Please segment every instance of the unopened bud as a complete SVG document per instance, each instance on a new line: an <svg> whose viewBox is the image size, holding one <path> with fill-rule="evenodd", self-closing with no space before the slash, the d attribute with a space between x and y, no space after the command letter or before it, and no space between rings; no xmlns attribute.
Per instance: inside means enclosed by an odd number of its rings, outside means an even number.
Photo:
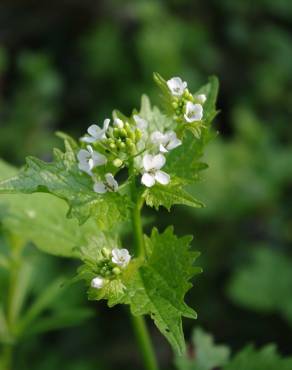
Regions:
<svg viewBox="0 0 292 370"><path fill-rule="evenodd" d="M112 269L112 273L115 275L119 275L121 272L121 271L119 267L115 267Z"/></svg>
<svg viewBox="0 0 292 370"><path fill-rule="evenodd" d="M111 254L111 252L108 248L104 247L105 248L102 248L101 252L102 254L105 258L109 258Z"/></svg>
<svg viewBox="0 0 292 370"><path fill-rule="evenodd" d="M179 108L178 107L178 103L176 102L172 102L172 107L175 109Z"/></svg>
<svg viewBox="0 0 292 370"><path fill-rule="evenodd" d="M103 278L99 276L98 276L94 278L93 278L91 282L91 287L97 289L101 289L104 285L105 282Z"/></svg>
<svg viewBox="0 0 292 370"><path fill-rule="evenodd" d="M113 165L118 168L122 166L123 162L121 159L117 158L113 161ZM125 146L125 145L123 142L124 146Z"/></svg>

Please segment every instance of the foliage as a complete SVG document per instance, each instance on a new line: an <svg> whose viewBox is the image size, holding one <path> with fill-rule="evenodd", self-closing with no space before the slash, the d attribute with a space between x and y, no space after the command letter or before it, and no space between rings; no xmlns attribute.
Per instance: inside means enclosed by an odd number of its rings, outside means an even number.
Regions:
<svg viewBox="0 0 292 370"><path fill-rule="evenodd" d="M178 370L211 370L218 367L223 370L289 370L292 364L292 357L283 358L277 352L275 345L267 345L258 351L252 346L248 346L237 353L230 360L230 351L228 347L223 345L214 345L212 336L206 333L200 329L196 329L193 334L194 355L181 358L177 358L176 362Z"/></svg>
<svg viewBox="0 0 292 370"><path fill-rule="evenodd" d="M197 207L203 205L182 189L186 183L190 184L198 179L198 172L205 167L199 160L211 136L210 125L216 114L217 80L213 77L209 83L194 94L189 93L185 83L178 79L182 87L178 95L175 89L176 78L165 81L160 75L154 74L155 79L169 105L168 116L151 106L147 97L143 97L140 111L127 118L118 111L114 112L114 126L109 126L109 120L105 120L103 127L89 126L88 135L80 139L80 145L67 135L59 134L64 140L65 152L55 149L53 162L48 163L32 157L27 158L25 167L15 176L0 183L0 193L5 194L16 194L49 193L65 201L69 204L68 220L59 222L58 218L63 218L63 201L52 210L52 204L48 205L48 198L41 194L36 207L34 197L28 197L26 208L18 207L20 199L13 199L12 195L5 196L8 203L8 225L16 229L21 238L26 237L44 251L61 256L79 257L83 262L75 280L84 279L89 286L89 299L97 300L106 299L110 307L119 303L129 304L132 314L139 316L149 314L157 326L178 353L183 353L185 348L181 317L196 318L196 312L184 303L184 296L191 286L189 280L201 270L192 266L198 254L189 251L190 238L177 238L169 227L162 235L154 228L150 238L137 242L135 259L130 263L131 257L126 249L119 248L120 243L113 227L132 216L133 223L140 216L135 209L145 200L147 205L157 208L162 205L169 210L173 204L182 204ZM114 176L118 176L121 169L127 170L130 176L120 188ZM161 171L167 155L169 174ZM188 104L194 109L199 109L200 113L188 112ZM23 233L28 221L33 223L33 227ZM71 217L76 217L82 227L78 228ZM184 148L175 155L177 146ZM136 183L141 172L141 184ZM137 227L134 233L143 233ZM173 266L177 272L173 279ZM185 134L189 129L193 136ZM93 222L99 228L94 229Z"/></svg>
<svg viewBox="0 0 292 370"><path fill-rule="evenodd" d="M261 247L254 250L251 256L251 260L247 263L239 268L234 274L230 282L228 290L229 294L233 301L247 308L260 312L270 313L277 312L283 315L291 324L292 314L292 302L291 298L292 284L292 264L291 260L281 253L270 248Z"/></svg>

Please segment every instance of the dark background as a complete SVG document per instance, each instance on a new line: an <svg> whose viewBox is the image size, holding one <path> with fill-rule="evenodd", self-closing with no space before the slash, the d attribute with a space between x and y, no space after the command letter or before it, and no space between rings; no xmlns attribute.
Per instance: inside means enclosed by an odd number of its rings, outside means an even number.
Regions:
<svg viewBox="0 0 292 370"><path fill-rule="evenodd" d="M198 322L184 321L187 339L196 324L213 333L217 341L228 343L234 351L251 342L259 346L274 341L283 354L291 354L292 328L292 276L281 279L281 265L275 266L266 260L248 272L248 284L241 286L235 284L238 271L251 265L258 250L280 257L292 264L291 244L292 240L291 195L292 173L292 131L291 127L292 95L292 2L288 0L240 0L202 1L182 0L156 1L152 0L130 1L10 1L0 2L0 157L15 165L22 165L27 154L50 160L52 147L61 145L53 132L61 129L78 138L92 122L101 123L115 107L127 114L139 107L141 93L147 93L154 102L158 102L157 90L152 80L152 72L157 71L167 78L178 75L187 80L192 90L196 90L211 75L217 75L220 82L218 105L220 112L214 124L220 135L209 146L205 159L210 167L206 172L202 183L190 190L207 204L207 209L191 211L181 207L174 208L171 214L160 211L159 228L173 223L177 234L195 234L194 247L202 252L199 262L205 270L186 299L199 313ZM76 328L52 332L18 344L15 370L47 370L59 368L74 370L141 368L139 358L126 311L119 307L108 310L103 303L87 303L84 288L75 291L94 311L94 317ZM153 337L162 368L172 369L172 355L167 343L150 323ZM56 275L65 269L74 272L75 264L68 261L63 262L46 256L46 267ZM272 304L263 299L254 303L254 297L265 290Z"/></svg>

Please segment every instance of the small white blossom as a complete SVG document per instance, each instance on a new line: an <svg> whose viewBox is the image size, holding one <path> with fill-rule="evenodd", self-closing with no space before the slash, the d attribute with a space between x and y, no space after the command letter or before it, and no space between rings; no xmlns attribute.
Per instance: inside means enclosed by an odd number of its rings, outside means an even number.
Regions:
<svg viewBox="0 0 292 370"><path fill-rule="evenodd" d="M104 279L102 277L98 276L94 278L93 278L91 282L91 287L97 289L101 289L104 285Z"/></svg>
<svg viewBox="0 0 292 370"><path fill-rule="evenodd" d="M141 130L142 132L146 130L148 126L148 122L144 119L137 115L134 115L133 117L135 121L137 128Z"/></svg>
<svg viewBox="0 0 292 370"><path fill-rule="evenodd" d="M125 268L129 263L131 259L131 257L127 249L123 249L115 248L112 251L112 262L123 268Z"/></svg>
<svg viewBox="0 0 292 370"><path fill-rule="evenodd" d="M174 77L167 81L167 85L171 92L173 96L182 96L184 92L187 87L187 83L183 81L182 80L180 77Z"/></svg>
<svg viewBox="0 0 292 370"><path fill-rule="evenodd" d="M207 99L206 95L204 94L198 94L196 98L199 103L204 104Z"/></svg>
<svg viewBox="0 0 292 370"><path fill-rule="evenodd" d="M144 185L148 187L152 187L155 183L156 181L163 185L167 185L170 181L170 176L166 173L160 170L164 165L165 163L165 157L161 154L156 155L154 156L149 154L145 154L142 161L143 162L144 172L141 181Z"/></svg>
<svg viewBox="0 0 292 370"><path fill-rule="evenodd" d="M89 145L88 144L87 149L88 150L82 149L78 152L77 156L78 162L79 160L78 166L80 170L85 172L91 176L92 176L92 172L93 168L106 164L107 160L105 156L93 150L91 146Z"/></svg>
<svg viewBox="0 0 292 370"><path fill-rule="evenodd" d="M105 176L105 181L96 181L93 188L96 193L103 194L109 191L112 192L116 192L118 189L118 183L114 178L114 177L111 173L107 173Z"/></svg>
<svg viewBox="0 0 292 370"><path fill-rule="evenodd" d="M182 144L181 140L177 138L176 133L173 131L168 131L164 134L158 131L154 131L151 135L151 139L152 143L158 146L159 146L159 148L160 152L165 153L181 145Z"/></svg>
<svg viewBox="0 0 292 370"><path fill-rule="evenodd" d="M113 123L114 125L115 126L119 128L123 128L124 127L124 123L121 119L117 118L115 118Z"/></svg>
<svg viewBox="0 0 292 370"><path fill-rule="evenodd" d="M188 122L200 121L202 119L203 115L203 108L201 104L193 104L192 102L188 101L186 105L186 111L184 115L185 120Z"/></svg>
<svg viewBox="0 0 292 370"><path fill-rule="evenodd" d="M89 127L87 131L89 135L87 135L80 139L80 140L84 142L91 143L105 139L106 135L105 135L110 123L110 119L105 119L103 124L103 128L100 128L98 125L94 124Z"/></svg>

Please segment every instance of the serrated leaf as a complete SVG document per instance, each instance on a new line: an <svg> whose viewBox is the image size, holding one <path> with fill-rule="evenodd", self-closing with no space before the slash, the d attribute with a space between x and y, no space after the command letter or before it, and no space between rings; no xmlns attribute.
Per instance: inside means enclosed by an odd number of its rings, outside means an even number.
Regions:
<svg viewBox="0 0 292 370"><path fill-rule="evenodd" d="M148 131L151 132L155 131L159 131L163 132L174 128L175 126L175 122L169 117L164 114L155 106L152 107L149 99L147 95L143 95L141 99L141 106L139 114L140 117L148 121Z"/></svg>
<svg viewBox="0 0 292 370"><path fill-rule="evenodd" d="M143 195L145 199L147 205L154 208L158 210L159 207L162 206L169 210L170 210L171 206L176 204L185 205L192 207L199 208L204 207L204 204L196 199L186 191L182 189L182 186L174 182L169 184L166 186L158 184L150 188L146 189Z"/></svg>
<svg viewBox="0 0 292 370"><path fill-rule="evenodd" d="M275 345L271 344L266 346L257 352L252 346L248 346L237 354L230 362L230 363L223 367L223 370L290 370L292 367L292 358L283 358L277 353Z"/></svg>
<svg viewBox="0 0 292 370"><path fill-rule="evenodd" d="M249 264L244 265L238 269L232 278L229 285L228 290L229 295L234 302L248 308L261 312L279 312L292 323L292 301L291 297L292 289L292 262L280 253L266 248L258 248L253 252L251 260Z"/></svg>
<svg viewBox="0 0 292 370"><path fill-rule="evenodd" d="M190 279L201 270L193 265L199 253L189 251L189 244L192 238L188 236L180 238L178 238L173 234L173 230L170 226L160 235L156 229L153 230L150 238L146 237L146 247L148 256L144 263L128 273L123 282L126 287L126 291L123 303L129 304L133 315L143 315L150 314L156 325L161 332L168 340L177 353L183 353L185 349L184 337L182 327L182 317L196 318L196 312L184 303L184 297L186 293L191 287Z"/></svg>
<svg viewBox="0 0 292 370"><path fill-rule="evenodd" d="M230 355L230 350L227 346L223 345L215 345L213 337L205 332L201 329L198 328L194 330L192 337L192 342L194 354L191 357L188 353L182 357L176 357L176 365L179 370L213 370L216 366L216 368L224 365L228 362Z"/></svg>
<svg viewBox="0 0 292 370"><path fill-rule="evenodd" d="M80 227L76 220L66 218L66 203L60 199L47 194L34 194L30 195L22 194L5 195L0 196L0 207L1 221L5 229L8 229L10 233L23 241L23 243L30 241L34 243L38 248L47 253L67 257L78 256L75 247L87 244L92 238L96 239L97 236L96 225L93 220L89 220ZM8 165L4 162L0 160L0 180L4 177L17 174L17 169Z"/></svg>
<svg viewBox="0 0 292 370"><path fill-rule="evenodd" d="M54 161L50 163L44 162L36 158L28 157L24 169L15 177L0 182L0 194L9 193L25 193L29 194L37 192L43 192L52 194L66 201L69 205L68 218L76 217L81 225L90 217L95 219L100 228L110 228L118 222L126 218L129 205L126 197L118 193L110 193L99 195L93 191L92 179L80 171L77 165L75 152L68 140L64 140L66 149L64 153L59 150L55 150L54 155Z"/></svg>

